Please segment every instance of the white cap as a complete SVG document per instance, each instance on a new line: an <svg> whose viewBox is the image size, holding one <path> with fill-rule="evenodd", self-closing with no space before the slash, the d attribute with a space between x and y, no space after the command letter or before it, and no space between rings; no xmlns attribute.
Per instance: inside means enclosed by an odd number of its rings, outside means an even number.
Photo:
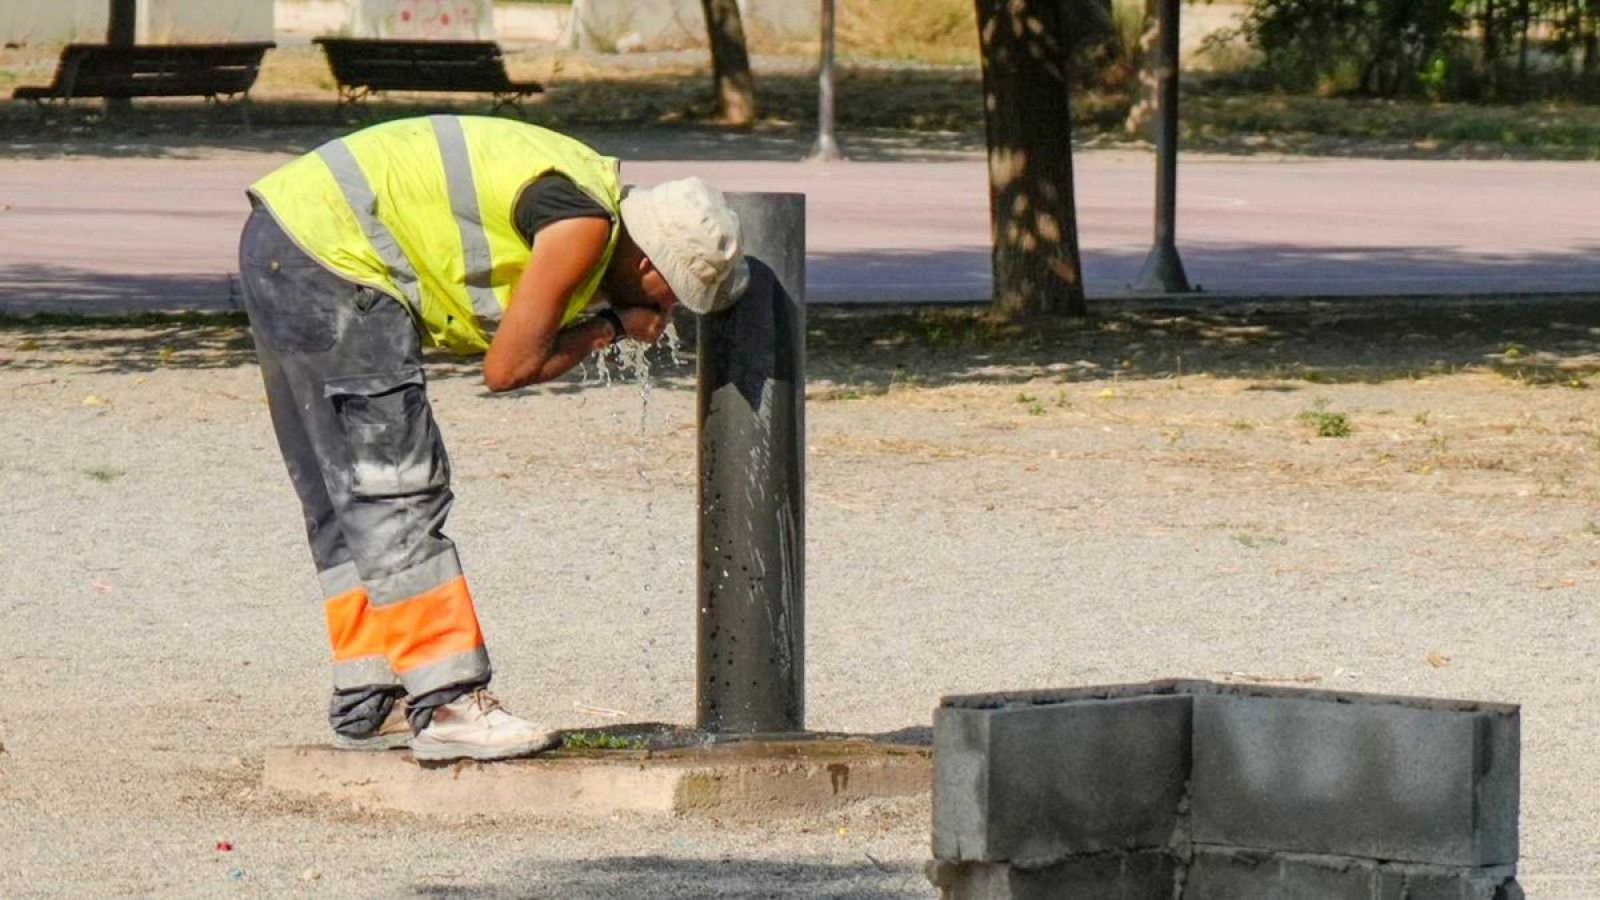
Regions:
<svg viewBox="0 0 1600 900"><path fill-rule="evenodd" d="M722 194L699 178L692 177L663 183L650 188L631 188L621 202L621 216L629 235L663 276L681 304L700 315L726 308L737 298L745 278L738 217L727 205Z"/></svg>

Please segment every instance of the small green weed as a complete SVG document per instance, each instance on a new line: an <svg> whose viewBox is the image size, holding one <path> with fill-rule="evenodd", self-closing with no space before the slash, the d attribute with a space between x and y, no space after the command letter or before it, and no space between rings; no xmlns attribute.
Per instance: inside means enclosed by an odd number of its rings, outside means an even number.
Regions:
<svg viewBox="0 0 1600 900"><path fill-rule="evenodd" d="M1426 410L1414 414L1413 419L1414 423L1424 427L1429 424L1430 416L1430 412Z"/></svg>
<svg viewBox="0 0 1600 900"><path fill-rule="evenodd" d="M1297 418L1302 423L1312 427L1318 437L1339 438L1349 436L1352 432L1352 427L1347 415L1341 412L1332 412L1320 409L1301 412Z"/></svg>
<svg viewBox="0 0 1600 900"><path fill-rule="evenodd" d="M90 478L100 483L109 483L117 479L126 474L124 470L103 466L96 466L83 471Z"/></svg>
<svg viewBox="0 0 1600 900"><path fill-rule="evenodd" d="M563 748L571 750L644 750L649 748L646 742L640 738L594 732L568 732L563 735Z"/></svg>
<svg viewBox="0 0 1600 900"><path fill-rule="evenodd" d="M1232 536L1234 541L1250 549L1258 549L1270 546L1284 546L1287 542L1287 538L1247 533L1239 533Z"/></svg>

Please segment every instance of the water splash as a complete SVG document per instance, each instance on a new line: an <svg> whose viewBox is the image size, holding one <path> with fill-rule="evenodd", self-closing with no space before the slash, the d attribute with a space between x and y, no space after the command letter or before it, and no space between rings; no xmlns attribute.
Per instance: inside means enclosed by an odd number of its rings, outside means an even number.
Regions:
<svg viewBox="0 0 1600 900"><path fill-rule="evenodd" d="M633 463L641 487L647 487L650 479L646 448L655 380L651 358L652 351L660 350L665 352L673 369L682 368L681 341L674 324L669 323L654 345L628 339L594 352L582 367L582 385L608 387L632 380L637 384L640 398L639 439L634 442ZM658 708L667 704L665 679L656 677L653 661L656 654L654 638L648 638L639 649L648 682L657 686L657 695L652 699ZM656 604L653 585L647 578L642 585L644 594L640 608L642 617L648 619ZM653 494L646 489L643 513L635 522L641 526L655 520ZM659 546L651 537L643 551L652 559L659 556ZM613 412L613 423L621 430L623 412L619 409ZM594 369L592 376L587 362L592 361ZM649 529L643 529L646 536L651 533Z"/></svg>
<svg viewBox="0 0 1600 900"><path fill-rule="evenodd" d="M587 363L582 366L582 384L609 387L615 382L632 380L637 383L641 401L641 414L639 430L641 438L646 434L650 411L650 400L655 387L650 356L652 350L660 349L666 352L673 368L680 368L685 362L680 354L681 342L674 323L669 323L655 344L647 344L630 338L596 351L587 360L594 363L595 375L591 378Z"/></svg>

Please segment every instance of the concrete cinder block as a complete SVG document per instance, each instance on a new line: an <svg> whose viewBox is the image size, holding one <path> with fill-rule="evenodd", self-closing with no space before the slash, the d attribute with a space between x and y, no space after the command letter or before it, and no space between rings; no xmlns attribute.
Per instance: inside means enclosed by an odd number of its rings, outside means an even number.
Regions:
<svg viewBox="0 0 1600 900"><path fill-rule="evenodd" d="M1379 881L1378 867L1374 861L1352 859L1316 861L1263 851L1247 850L1214 850L1197 848L1190 866L1183 894L1184 900L1376 900Z"/></svg>
<svg viewBox="0 0 1600 900"><path fill-rule="evenodd" d="M1062 898L1082 898L1090 900L1166 900L1175 896L1178 868L1177 858L1163 851L1142 851L1130 853L1110 853L1073 857L1041 867L1024 867L1006 863L954 863L935 861L928 865L927 877L940 891L941 900L1058 900Z"/></svg>
<svg viewBox="0 0 1600 900"><path fill-rule="evenodd" d="M1194 842L1468 867L1515 863L1517 856L1520 724L1517 707L1344 694L1223 690L1194 696L1194 755L1190 798Z"/></svg>
<svg viewBox="0 0 1600 900"><path fill-rule="evenodd" d="M1417 900L1524 900L1512 867L1449 867L1383 863L1370 859L1311 855L1252 849L1200 846L1195 848L1181 897L1185 900Z"/></svg>
<svg viewBox="0 0 1600 900"><path fill-rule="evenodd" d="M1169 842L1177 825L1189 767L1191 697L1173 694L1077 702L1070 701L982 708L945 705L935 713L934 857L950 861L1047 861L1067 855L1162 846Z"/></svg>
<svg viewBox="0 0 1600 900"><path fill-rule="evenodd" d="M1507 866L1446 869L1399 864L1381 866L1377 900L1524 900L1523 891L1515 879L1514 867Z"/></svg>

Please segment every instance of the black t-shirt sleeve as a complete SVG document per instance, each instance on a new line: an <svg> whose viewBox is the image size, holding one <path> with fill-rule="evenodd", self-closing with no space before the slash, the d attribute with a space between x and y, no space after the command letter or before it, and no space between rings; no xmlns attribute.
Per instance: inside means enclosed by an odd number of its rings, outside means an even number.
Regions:
<svg viewBox="0 0 1600 900"><path fill-rule="evenodd" d="M550 173L540 177L522 191L514 207L514 223L519 234L531 245L537 232L548 224L565 219L591 217L612 221L611 213L596 200L577 186L572 180L560 174Z"/></svg>

